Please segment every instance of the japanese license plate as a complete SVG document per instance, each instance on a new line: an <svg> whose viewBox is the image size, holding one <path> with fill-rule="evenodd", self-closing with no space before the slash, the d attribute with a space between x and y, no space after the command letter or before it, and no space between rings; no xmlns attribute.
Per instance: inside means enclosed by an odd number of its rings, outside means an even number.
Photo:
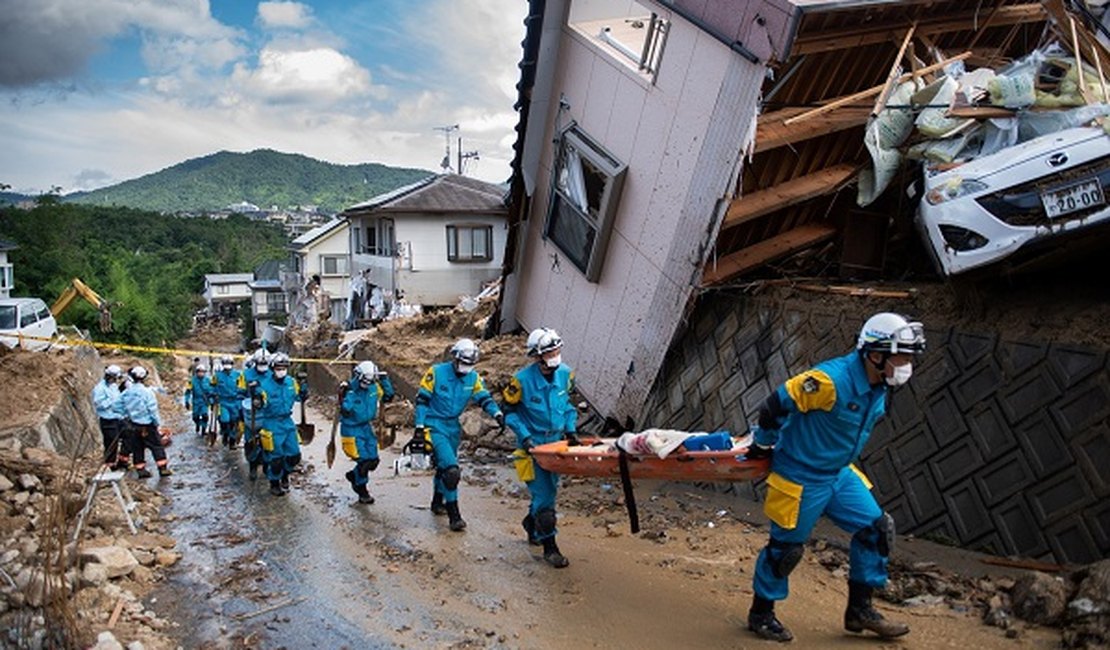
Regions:
<svg viewBox="0 0 1110 650"><path fill-rule="evenodd" d="M1041 200L1048 218L1054 218L1074 212L1100 206L1106 203L1104 192L1098 179L1092 178L1066 186L1045 191L1041 193Z"/></svg>

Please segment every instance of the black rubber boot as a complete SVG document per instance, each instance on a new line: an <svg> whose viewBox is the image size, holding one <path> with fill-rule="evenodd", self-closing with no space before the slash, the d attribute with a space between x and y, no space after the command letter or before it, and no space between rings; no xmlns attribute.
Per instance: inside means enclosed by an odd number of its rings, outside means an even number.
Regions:
<svg viewBox="0 0 1110 650"><path fill-rule="evenodd" d="M793 640L793 635L776 617L774 611L774 601L755 596L748 617L748 629L763 639L781 642L789 642Z"/></svg>
<svg viewBox="0 0 1110 650"><path fill-rule="evenodd" d="M269 490L271 495L278 496L282 496L286 494L286 493L282 488L280 481L275 480L271 480Z"/></svg>
<svg viewBox="0 0 1110 650"><path fill-rule="evenodd" d="M363 504L373 504L375 500L368 492L366 485L362 485L355 487L355 491L358 495L358 503Z"/></svg>
<svg viewBox="0 0 1110 650"><path fill-rule="evenodd" d="M448 502L444 505L449 518L449 529L457 532L465 530L467 524L460 514L458 502Z"/></svg>
<svg viewBox="0 0 1110 650"><path fill-rule="evenodd" d="M544 559L547 563L556 568L564 568L569 565L569 561L566 557L562 555L558 547L554 536L542 539L542 543L544 550Z"/></svg>
<svg viewBox="0 0 1110 650"><path fill-rule="evenodd" d="M290 492L290 479L288 474L286 474L281 477L280 484L284 492Z"/></svg>
<svg viewBox="0 0 1110 650"><path fill-rule="evenodd" d="M159 469L159 473L160 477L168 477L174 474L173 470L166 466Z"/></svg>
<svg viewBox="0 0 1110 650"><path fill-rule="evenodd" d="M351 486L352 490L357 494L361 495L359 488L360 486L356 485L355 481L356 477L355 472L353 469L345 473L345 477L348 481Z"/></svg>
<svg viewBox="0 0 1110 650"><path fill-rule="evenodd" d="M434 515L444 515L448 513L447 509L444 502L444 498L442 493L438 491L434 492L430 507L431 511Z"/></svg>
<svg viewBox="0 0 1110 650"><path fill-rule="evenodd" d="M248 476L249 480L253 482L258 478L259 465L256 463L250 463L249 465Z"/></svg>
<svg viewBox="0 0 1110 650"><path fill-rule="evenodd" d="M849 600L844 619L844 625L846 630L853 632L871 631L885 639L897 638L909 633L910 629L905 623L888 621L877 611L873 607L871 602L872 588L861 583L849 581Z"/></svg>
<svg viewBox="0 0 1110 650"><path fill-rule="evenodd" d="M536 537L534 517L529 513L522 521L522 525L527 534L528 542L531 545L538 546L543 543Z"/></svg>

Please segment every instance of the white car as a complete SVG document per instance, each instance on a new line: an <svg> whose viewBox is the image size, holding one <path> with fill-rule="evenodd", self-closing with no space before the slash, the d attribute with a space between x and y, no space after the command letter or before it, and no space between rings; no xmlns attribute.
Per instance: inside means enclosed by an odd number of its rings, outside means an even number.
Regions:
<svg viewBox="0 0 1110 650"><path fill-rule="evenodd" d="M12 348L19 346L26 349L40 350L48 348L52 342L38 339L52 339L58 333L55 318L42 299L22 297L24 298L0 298L0 342ZM20 338L25 336L33 336L37 339Z"/></svg>
<svg viewBox="0 0 1110 650"><path fill-rule="evenodd" d="M1110 136L1100 127L1075 127L1038 137L946 170L926 169L924 181L924 195L918 206L917 223L943 275L950 276L998 262L1020 251L1025 252L1073 233L1088 232L1097 225L1110 223L1110 208L1107 204L1106 189L1110 183Z"/></svg>

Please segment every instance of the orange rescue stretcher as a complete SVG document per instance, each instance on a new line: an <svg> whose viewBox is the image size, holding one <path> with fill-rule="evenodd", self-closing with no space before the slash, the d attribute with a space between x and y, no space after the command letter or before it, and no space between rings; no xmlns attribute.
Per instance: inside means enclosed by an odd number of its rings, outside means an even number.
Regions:
<svg viewBox="0 0 1110 650"><path fill-rule="evenodd" d="M708 481L751 481L763 478L769 473L769 459L750 460L745 457L746 447L720 451L687 451L679 448L663 459L653 455L641 455L625 454L629 477L633 479L699 482ZM599 477L620 477L620 452L615 446L615 438L581 439L581 445L571 447L565 440L534 446L531 453L536 463L545 470L560 474Z"/></svg>
<svg viewBox="0 0 1110 650"><path fill-rule="evenodd" d="M618 448L615 439L579 439L582 444L571 446L564 440L536 446L531 449L531 457L542 469L559 474L599 477L620 477L632 534L639 533L639 521L632 480L638 479L698 482L713 481L749 481L761 479L769 473L770 459L746 459L747 447L735 447L725 450L703 450L693 451L677 448L663 459L654 454L631 454Z"/></svg>

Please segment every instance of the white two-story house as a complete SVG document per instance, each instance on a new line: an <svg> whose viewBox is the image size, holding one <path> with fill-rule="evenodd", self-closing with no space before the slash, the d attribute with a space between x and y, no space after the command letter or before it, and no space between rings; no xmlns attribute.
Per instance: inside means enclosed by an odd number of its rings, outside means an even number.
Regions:
<svg viewBox="0 0 1110 650"><path fill-rule="evenodd" d="M505 191L502 187L456 174L433 175L421 181L347 208L339 216L349 223L352 299L357 306L366 301L370 288L379 287L387 298L399 297L411 304L442 306L457 304L461 297L477 295L485 284L499 278L507 237ZM355 318L369 318L365 313L358 313Z"/></svg>
<svg viewBox="0 0 1110 650"><path fill-rule="evenodd" d="M350 283L349 266L349 222L343 219L336 218L314 228L295 238L289 245L291 255L292 269L282 275L282 282L290 308L290 323L297 325L311 324L323 315L336 324L342 322L346 314Z"/></svg>
<svg viewBox="0 0 1110 650"><path fill-rule="evenodd" d="M237 305L250 300L251 296L250 282L254 279L252 273L229 273L227 274L206 274L203 294L209 314L230 316L234 314Z"/></svg>

